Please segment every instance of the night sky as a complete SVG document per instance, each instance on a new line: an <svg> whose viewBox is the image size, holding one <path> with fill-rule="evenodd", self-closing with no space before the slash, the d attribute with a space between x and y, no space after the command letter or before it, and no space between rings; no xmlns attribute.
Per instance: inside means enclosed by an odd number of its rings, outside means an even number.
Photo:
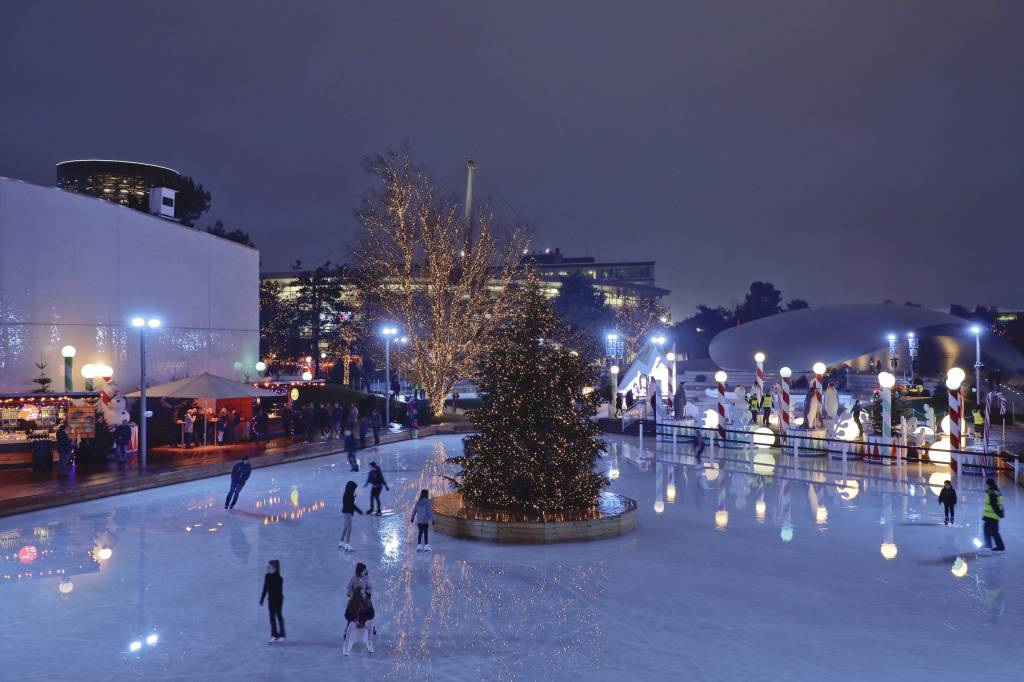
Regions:
<svg viewBox="0 0 1024 682"><path fill-rule="evenodd" d="M478 2L51 2L2 0L0 12L0 175L54 185L56 161L77 158L122 158L169 165L203 182L214 196L204 221L247 230L261 250L264 270L285 269L293 261L345 260L353 226L352 209L368 186L361 157L407 141L440 182L461 186L465 158L476 158L482 177L537 227L537 245L615 259L657 259L658 284L673 290L669 301L677 318L690 314L695 303L734 303L753 279L774 281L786 298L803 297L815 304L892 299L941 306L982 303L1024 309L1021 275L1024 196L1024 2L864 2Z"/></svg>

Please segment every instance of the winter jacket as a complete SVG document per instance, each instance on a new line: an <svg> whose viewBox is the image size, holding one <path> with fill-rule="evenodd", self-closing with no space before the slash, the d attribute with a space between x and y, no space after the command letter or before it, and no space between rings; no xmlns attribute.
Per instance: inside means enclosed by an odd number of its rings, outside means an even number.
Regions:
<svg viewBox="0 0 1024 682"><path fill-rule="evenodd" d="M366 485L371 485L374 487L386 487L387 484L383 476L382 471L378 468L371 468L367 478Z"/></svg>
<svg viewBox="0 0 1024 682"><path fill-rule="evenodd" d="M947 488L943 487L938 496L939 502L947 506L954 506L957 502L957 495L955 489L951 487Z"/></svg>
<svg viewBox="0 0 1024 682"><path fill-rule="evenodd" d="M370 417L370 425L372 429L377 430L382 427L382 418L379 412L374 412Z"/></svg>
<svg viewBox="0 0 1024 682"><path fill-rule="evenodd" d="M427 524L431 522L433 517L432 510L432 505L430 499L424 499L420 498L415 504L411 520L421 524Z"/></svg>
<svg viewBox="0 0 1024 682"><path fill-rule="evenodd" d="M56 446L59 453L64 454L70 454L74 448L73 443L67 433L66 428L61 428L57 430L56 441Z"/></svg>
<svg viewBox="0 0 1024 682"><path fill-rule="evenodd" d="M248 462L242 461L238 461L234 466L231 472L231 482L235 485L244 485L251 474L252 467Z"/></svg>
<svg viewBox="0 0 1024 682"><path fill-rule="evenodd" d="M277 573L267 573L265 577L263 589L260 600L262 606L264 599L269 598L269 605L273 607L280 608L283 604L283 578Z"/></svg>
<svg viewBox="0 0 1024 682"><path fill-rule="evenodd" d="M372 593L372 586L367 575L361 576L353 576L347 586L346 595L349 599L353 596L354 590L358 588L363 590L364 594L368 596Z"/></svg>
<svg viewBox="0 0 1024 682"><path fill-rule="evenodd" d="M355 493L354 490L351 492L345 492L343 495L343 499L342 514L352 514L356 512L363 514L362 510L355 504Z"/></svg>

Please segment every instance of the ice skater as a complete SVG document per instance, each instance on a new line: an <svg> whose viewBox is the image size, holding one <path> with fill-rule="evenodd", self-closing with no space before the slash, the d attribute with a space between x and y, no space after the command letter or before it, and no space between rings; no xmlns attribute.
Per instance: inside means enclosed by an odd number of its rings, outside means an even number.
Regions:
<svg viewBox="0 0 1024 682"><path fill-rule="evenodd" d="M231 486L225 501L224 509L233 509L237 501L239 495L250 475L252 469L247 456L243 456L242 460L236 463L232 469L231 474Z"/></svg>
<svg viewBox="0 0 1024 682"><path fill-rule="evenodd" d="M983 531L985 548L998 552L1005 552L1005 547L999 531L999 522L1005 515L1002 495L993 478L987 478L986 483L986 498L983 515Z"/></svg>
<svg viewBox="0 0 1024 682"><path fill-rule="evenodd" d="M368 475L367 480L363 487L371 484L371 501L369 509L370 514L374 514L374 505L376 502L376 515L381 516L382 512L380 497L382 489L390 490L384 478L381 470L379 466L376 462L370 462L370 471Z"/></svg>
<svg viewBox="0 0 1024 682"><path fill-rule="evenodd" d="M358 463L356 457L356 437L353 429L347 429L345 433L345 446L347 454L348 463L350 464L350 470L354 472L359 471Z"/></svg>
<svg viewBox="0 0 1024 682"><path fill-rule="evenodd" d="M432 506L429 496L429 491L425 489L421 491L420 496L414 507L411 519L411 522L417 524L418 529L417 540L417 551L432 551L429 542L429 526L432 521Z"/></svg>
<svg viewBox="0 0 1024 682"><path fill-rule="evenodd" d="M358 488L358 484L353 481L349 481L346 485L343 495L342 507L343 521L343 527L338 547L351 552L353 549L350 543L351 538L353 517L355 513L363 514L363 512L355 503L355 498Z"/></svg>
<svg viewBox="0 0 1024 682"><path fill-rule="evenodd" d="M372 586L370 582L367 567L363 562L356 563L355 572L348 585L346 591L346 597L351 599L356 589L362 589L367 599L372 601Z"/></svg>
<svg viewBox="0 0 1024 682"><path fill-rule="evenodd" d="M349 656L353 645L359 640L364 642L368 653L373 653L373 620L375 615L373 607L368 595L360 588L355 588L348 602L345 614L347 623L343 641L343 656Z"/></svg>
<svg viewBox="0 0 1024 682"><path fill-rule="evenodd" d="M373 433L374 441L374 448L380 445L380 433L383 421L378 408L375 407L370 417L370 426Z"/></svg>
<svg viewBox="0 0 1024 682"><path fill-rule="evenodd" d="M944 509L944 524L948 525L955 522L955 506L957 502L957 495L950 480L946 480L939 494L938 499L939 503L943 505Z"/></svg>
<svg viewBox="0 0 1024 682"><path fill-rule="evenodd" d="M282 613L283 605L283 579L281 575L279 560L273 559L268 562L260 602L261 607L267 599L271 629L271 636L268 643L280 642L285 640L285 626Z"/></svg>

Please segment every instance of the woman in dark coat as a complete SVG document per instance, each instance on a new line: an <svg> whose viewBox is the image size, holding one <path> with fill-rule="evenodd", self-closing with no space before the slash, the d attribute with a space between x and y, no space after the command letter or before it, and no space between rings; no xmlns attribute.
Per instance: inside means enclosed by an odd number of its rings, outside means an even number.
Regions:
<svg viewBox="0 0 1024 682"><path fill-rule="evenodd" d="M261 607L267 599L271 629L271 636L269 643L285 641L285 627L282 613L283 605L283 578L281 577L279 560L275 559L269 561L260 600Z"/></svg>

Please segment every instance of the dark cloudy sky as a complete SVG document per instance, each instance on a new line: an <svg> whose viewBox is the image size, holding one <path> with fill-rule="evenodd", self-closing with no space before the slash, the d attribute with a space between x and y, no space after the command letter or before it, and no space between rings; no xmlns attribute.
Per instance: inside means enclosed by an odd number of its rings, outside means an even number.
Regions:
<svg viewBox="0 0 1024 682"><path fill-rule="evenodd" d="M86 157L126 158L170 165L201 180L215 196L208 220L247 230L261 249L265 269L283 269L293 260L343 259L352 228L351 210L368 184L359 162L364 155L407 141L441 181L456 176L468 156L521 214L537 224L539 245L606 258L653 259L678 318L698 304L737 301L751 280L765 279L810 302L912 300L941 307L955 301L1024 308L1021 263L1024 256L1024 2L981 1L630 2L224 2L62 2L2 0L0 4L0 175L52 185L57 160Z"/></svg>

